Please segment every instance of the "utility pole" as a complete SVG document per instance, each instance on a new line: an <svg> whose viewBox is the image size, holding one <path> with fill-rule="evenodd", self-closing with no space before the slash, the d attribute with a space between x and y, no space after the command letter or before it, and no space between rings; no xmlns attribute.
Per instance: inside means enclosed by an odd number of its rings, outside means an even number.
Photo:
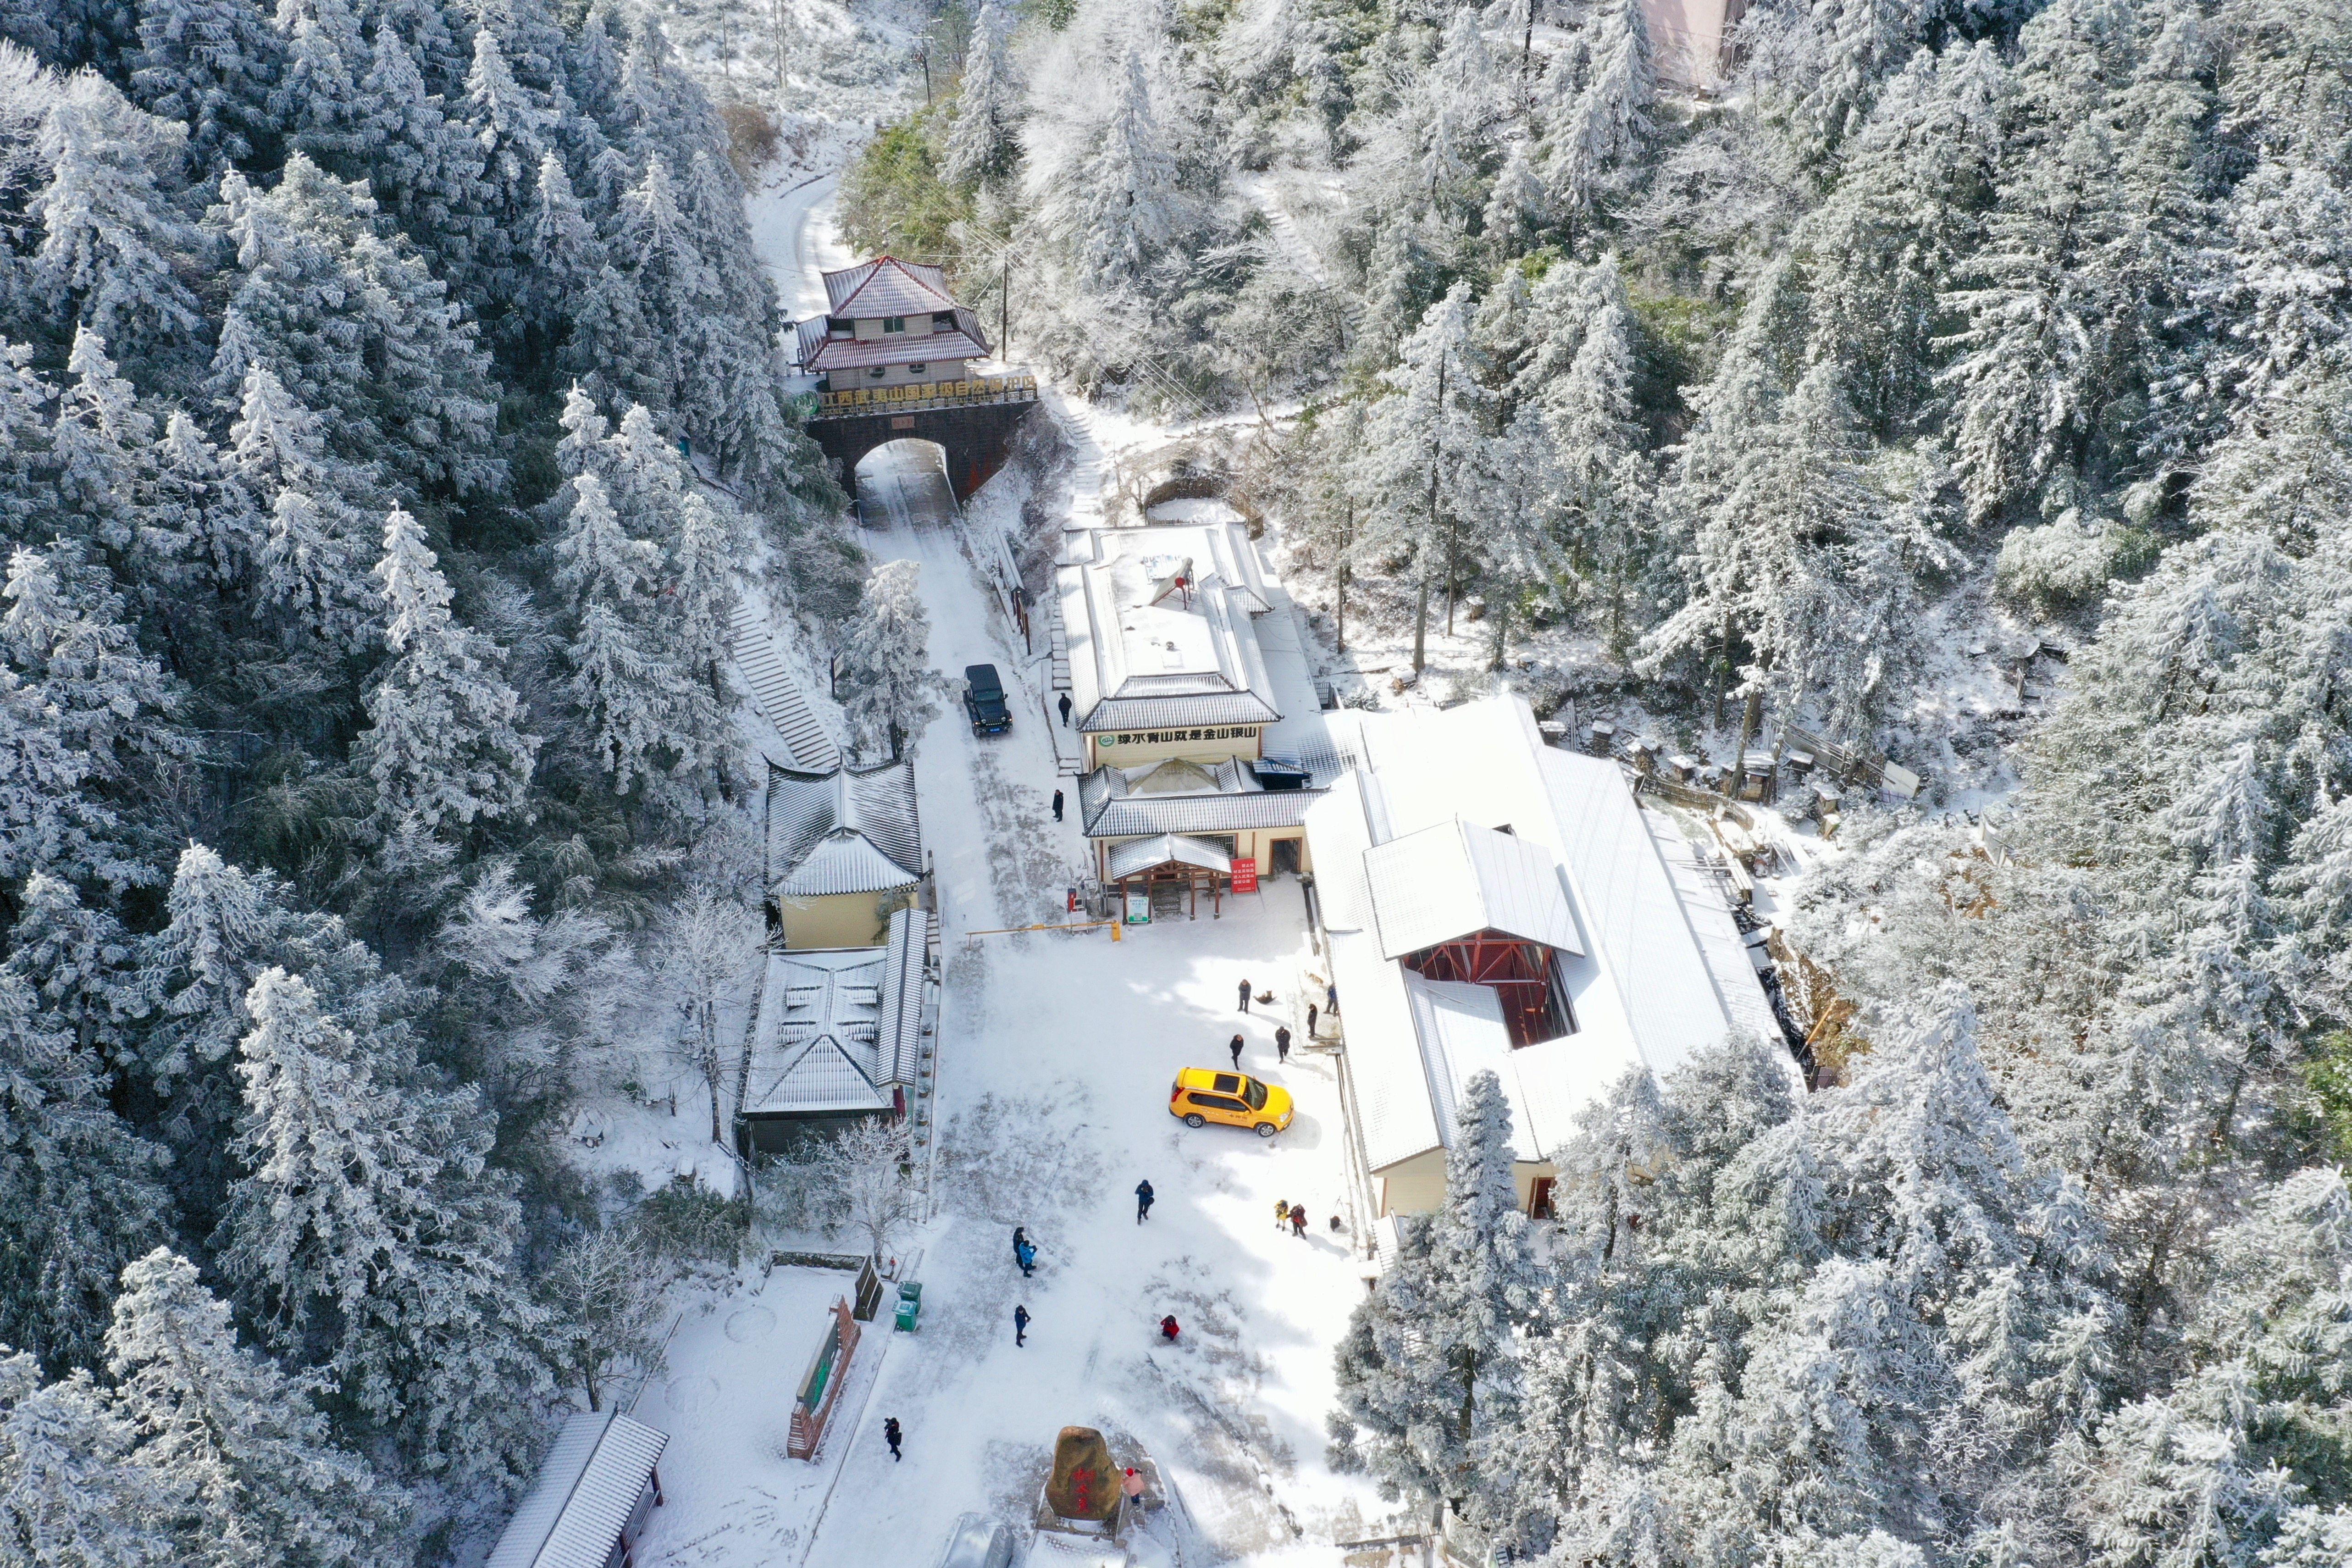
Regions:
<svg viewBox="0 0 2352 1568"><path fill-rule="evenodd" d="M1009 240L1000 250L1001 273L1000 285L1000 330L998 348L1000 359L1004 358L1009 353Z"/></svg>

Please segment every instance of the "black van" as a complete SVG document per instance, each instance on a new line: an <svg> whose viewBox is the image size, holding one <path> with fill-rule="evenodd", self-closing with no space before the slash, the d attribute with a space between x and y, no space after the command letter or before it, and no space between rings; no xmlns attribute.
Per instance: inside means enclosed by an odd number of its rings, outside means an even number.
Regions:
<svg viewBox="0 0 2352 1568"><path fill-rule="evenodd" d="M964 701L974 734L998 734L1010 731L1011 717L1003 687L995 668L991 663L968 666L965 670L967 688Z"/></svg>

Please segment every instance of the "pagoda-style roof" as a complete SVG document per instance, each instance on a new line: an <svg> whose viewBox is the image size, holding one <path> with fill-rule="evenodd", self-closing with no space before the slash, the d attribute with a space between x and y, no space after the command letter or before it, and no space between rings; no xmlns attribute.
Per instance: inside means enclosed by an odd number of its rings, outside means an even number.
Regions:
<svg viewBox="0 0 2352 1568"><path fill-rule="evenodd" d="M952 328L924 334L893 333L864 340L829 333L829 317L812 317L795 325L795 359L811 374L861 369L885 364L961 361L987 357L991 348L973 312L958 307L952 310Z"/></svg>
<svg viewBox="0 0 2352 1568"><path fill-rule="evenodd" d="M822 274L833 317L874 318L950 312L956 308L940 267L903 261L886 255L848 268Z"/></svg>

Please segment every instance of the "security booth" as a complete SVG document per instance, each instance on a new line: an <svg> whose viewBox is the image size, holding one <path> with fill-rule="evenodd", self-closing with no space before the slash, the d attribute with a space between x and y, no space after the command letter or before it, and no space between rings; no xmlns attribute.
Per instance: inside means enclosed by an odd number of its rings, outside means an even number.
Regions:
<svg viewBox="0 0 2352 1568"><path fill-rule="evenodd" d="M1198 897L1204 889L1212 895L1213 919L1221 915L1221 897L1233 878L1234 858L1219 846L1191 836L1168 834L1116 845L1109 849L1108 860L1108 880L1118 889L1124 905L1132 908L1139 900L1147 910L1161 900L1156 896L1164 892L1189 899L1188 918L1197 918Z"/></svg>

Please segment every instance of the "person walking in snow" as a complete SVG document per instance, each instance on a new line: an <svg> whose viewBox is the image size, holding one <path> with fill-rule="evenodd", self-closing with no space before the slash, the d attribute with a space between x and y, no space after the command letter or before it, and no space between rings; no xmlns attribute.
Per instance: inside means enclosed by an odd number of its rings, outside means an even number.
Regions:
<svg viewBox="0 0 2352 1568"><path fill-rule="evenodd" d="M902 1431L899 1421L895 1417L885 1419L884 1436L895 1461L902 1460L903 1457L901 1451Z"/></svg>
<svg viewBox="0 0 2352 1568"><path fill-rule="evenodd" d="M1307 1233L1307 1215L1303 1204L1292 1205L1289 1216L1289 1221L1295 1237L1304 1239Z"/></svg>
<svg viewBox="0 0 2352 1568"><path fill-rule="evenodd" d="M1252 987L1250 983L1245 977L1238 983L1239 1010L1246 1014L1250 1011Z"/></svg>
<svg viewBox="0 0 2352 1568"><path fill-rule="evenodd" d="M1278 1055L1278 1062L1286 1064L1286 1058L1292 1037L1286 1025L1277 1028L1275 1038Z"/></svg>
<svg viewBox="0 0 2352 1568"><path fill-rule="evenodd" d="M1030 1314L1026 1311L1025 1305L1016 1304L1013 1316L1016 1331L1016 1347L1025 1346L1025 1331L1032 1320Z"/></svg>
<svg viewBox="0 0 2352 1568"><path fill-rule="evenodd" d="M1173 1342L1177 1340L1180 1331L1177 1320L1171 1314L1163 1316L1160 1322L1159 1327L1165 1342Z"/></svg>
<svg viewBox="0 0 2352 1568"><path fill-rule="evenodd" d="M1307 1034L1311 1038L1316 1037L1318 1008L1317 1004L1309 1002L1307 1011Z"/></svg>
<svg viewBox="0 0 2352 1568"><path fill-rule="evenodd" d="M1229 1043L1229 1048L1234 1068L1238 1069L1244 1043L1244 1037L1238 1033L1234 1036Z"/></svg>
<svg viewBox="0 0 2352 1568"><path fill-rule="evenodd" d="M1064 727L1068 727L1072 707L1072 700L1066 691L1059 696L1057 706Z"/></svg>
<svg viewBox="0 0 2352 1568"><path fill-rule="evenodd" d="M1278 1199L1275 1206L1276 1214L1276 1228L1280 1229L1289 1222L1291 1207L1287 1201Z"/></svg>
<svg viewBox="0 0 2352 1568"><path fill-rule="evenodd" d="M1336 983L1327 984L1325 1005L1325 1011L1333 1016L1338 1016L1340 1012L1337 997Z"/></svg>
<svg viewBox="0 0 2352 1568"><path fill-rule="evenodd" d="M1024 1248L1028 1246L1024 1227L1016 1226L1013 1235L1013 1250L1018 1266Z"/></svg>
<svg viewBox="0 0 2352 1568"><path fill-rule="evenodd" d="M1024 1241L1016 1250L1016 1259L1024 1278L1033 1277L1036 1251L1034 1245Z"/></svg>
<svg viewBox="0 0 2352 1568"><path fill-rule="evenodd" d="M1065 801L1064 792L1057 787L1052 797L1052 808L1055 820L1058 823L1064 821Z"/></svg>
<svg viewBox="0 0 2352 1568"><path fill-rule="evenodd" d="M1137 1223L1141 1224L1146 1220L1155 1197L1153 1189L1148 1179L1140 1180L1135 1190L1137 1200Z"/></svg>

